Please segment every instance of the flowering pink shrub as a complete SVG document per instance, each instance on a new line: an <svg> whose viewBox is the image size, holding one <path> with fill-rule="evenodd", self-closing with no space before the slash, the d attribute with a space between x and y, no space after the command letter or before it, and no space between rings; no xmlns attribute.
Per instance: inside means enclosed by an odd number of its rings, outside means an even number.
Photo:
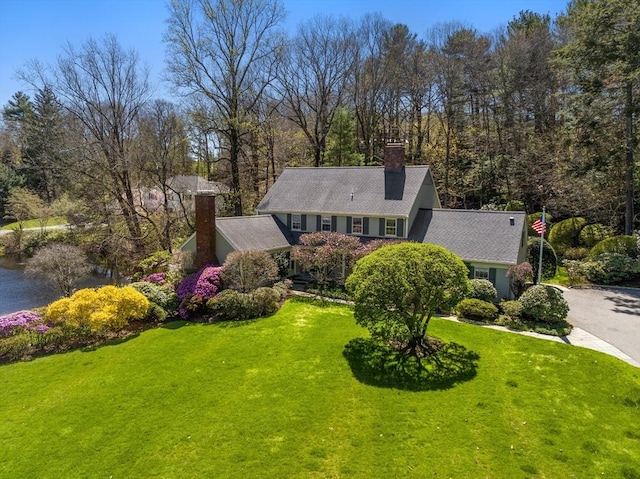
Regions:
<svg viewBox="0 0 640 479"><path fill-rule="evenodd" d="M205 299L209 299L217 295L221 288L220 274L222 267L207 265L197 272L187 276L180 282L176 290L179 300L189 299L193 296L197 296Z"/></svg>
<svg viewBox="0 0 640 479"><path fill-rule="evenodd" d="M34 331L40 333L46 332L49 328L44 324L42 324L42 318L37 314L31 311L19 311L8 315L0 316L0 337L6 337L11 336L21 331Z"/></svg>
<svg viewBox="0 0 640 479"><path fill-rule="evenodd" d="M178 311L181 318L186 318L190 312L196 312L206 305L206 300L217 296L221 289L221 282L220 273L223 268L211 265L207 265L197 272L187 276L179 283L176 289L176 293L181 303Z"/></svg>
<svg viewBox="0 0 640 479"><path fill-rule="evenodd" d="M360 258L383 246L397 242L397 240L374 240L363 244L358 237L351 236L334 232L315 232L301 235L299 245L292 247L291 258L298 262L304 270L310 274L319 285L334 283L339 285L344 284L345 279L350 273L356 261Z"/></svg>

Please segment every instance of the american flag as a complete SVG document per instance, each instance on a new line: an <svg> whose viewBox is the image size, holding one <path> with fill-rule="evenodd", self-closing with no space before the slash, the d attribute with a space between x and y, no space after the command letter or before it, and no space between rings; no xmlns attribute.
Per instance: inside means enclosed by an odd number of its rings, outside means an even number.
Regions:
<svg viewBox="0 0 640 479"><path fill-rule="evenodd" d="M543 235L546 233L546 224L543 216L541 218L535 221L532 225L532 227L538 234Z"/></svg>

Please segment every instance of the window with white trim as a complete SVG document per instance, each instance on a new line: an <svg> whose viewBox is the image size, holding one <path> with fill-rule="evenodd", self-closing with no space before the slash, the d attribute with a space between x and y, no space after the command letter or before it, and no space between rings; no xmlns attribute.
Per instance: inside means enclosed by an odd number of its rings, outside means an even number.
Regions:
<svg viewBox="0 0 640 479"><path fill-rule="evenodd" d="M489 280L489 269L487 268L476 268L478 267L474 268L474 279L484 279Z"/></svg>
<svg viewBox="0 0 640 479"><path fill-rule="evenodd" d="M331 230L331 217L329 216L322 216L321 221L321 231L326 232L330 232Z"/></svg>
<svg viewBox="0 0 640 479"><path fill-rule="evenodd" d="M294 230L300 231L302 228L301 214L292 214L291 225L291 229Z"/></svg>
<svg viewBox="0 0 640 479"><path fill-rule="evenodd" d="M353 234L363 234L363 218L361 217L353 217L352 219L351 232Z"/></svg>
<svg viewBox="0 0 640 479"><path fill-rule="evenodd" d="M397 222L395 218L387 218L385 221L385 236L396 236L397 234Z"/></svg>

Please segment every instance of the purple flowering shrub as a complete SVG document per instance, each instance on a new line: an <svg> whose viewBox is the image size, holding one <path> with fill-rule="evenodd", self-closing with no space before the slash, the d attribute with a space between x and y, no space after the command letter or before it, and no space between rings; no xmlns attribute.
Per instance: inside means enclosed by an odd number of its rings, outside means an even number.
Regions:
<svg viewBox="0 0 640 479"><path fill-rule="evenodd" d="M207 265L202 268L198 271L185 277L178 285L176 289L176 293L181 303L179 313L181 317L186 318L189 312L198 310L209 299L217 296L221 289L221 281L220 274L222 267Z"/></svg>
<svg viewBox="0 0 640 479"><path fill-rule="evenodd" d="M26 331L34 331L43 334L49 329L47 325L43 324L43 320L37 313L30 311L19 311L4 316L0 316L0 337L5 337L12 336L18 333Z"/></svg>
<svg viewBox="0 0 640 479"><path fill-rule="evenodd" d="M201 297L204 299L209 299L217 295L221 287L220 273L223 267L208 265L202 268L198 271L185 277L179 284L176 290L178 297L181 301L196 296Z"/></svg>

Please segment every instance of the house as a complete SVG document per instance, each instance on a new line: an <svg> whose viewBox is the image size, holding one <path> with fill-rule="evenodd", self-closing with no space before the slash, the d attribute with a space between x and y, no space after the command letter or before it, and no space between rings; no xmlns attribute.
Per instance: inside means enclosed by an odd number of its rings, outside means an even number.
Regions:
<svg viewBox="0 0 640 479"><path fill-rule="evenodd" d="M439 244L459 255L469 266L471 278L488 279L495 285L500 298L512 298L506 273L509 266L526 261L527 230L525 213L442 209L429 166L404 166L404 145L397 143L386 145L384 166L356 167L286 168L258 205L256 216L215 219L215 195L202 194L196 197L197 224L208 224L182 247L196 253L195 265L201 265L214 261L222 263L230 251L261 250L270 252L287 251L306 232L329 231L358 236L364 241L381 237ZM214 218L208 223L200 218Z"/></svg>
<svg viewBox="0 0 640 479"><path fill-rule="evenodd" d="M182 207L187 211L195 211L195 196L198 192L203 191L211 192L218 197L217 206L219 214L223 206L223 199L230 191L229 187L221 183L207 180L199 176L193 175L179 175L171 177L167 182L167 186L169 191L167 195L170 210L179 211Z"/></svg>
<svg viewBox="0 0 640 479"><path fill-rule="evenodd" d="M195 210L195 195L200 191L208 191L218 196L217 207L219 215L224 204L223 200L224 196L228 194L230 190L226 185L218 182L209 181L199 176L193 175L178 175L168 179L166 183L166 196L167 208L169 212L190 213ZM165 197L162 189L155 187L139 187L134 193L137 207L142 208L148 211L154 211L162 207L165 202Z"/></svg>

